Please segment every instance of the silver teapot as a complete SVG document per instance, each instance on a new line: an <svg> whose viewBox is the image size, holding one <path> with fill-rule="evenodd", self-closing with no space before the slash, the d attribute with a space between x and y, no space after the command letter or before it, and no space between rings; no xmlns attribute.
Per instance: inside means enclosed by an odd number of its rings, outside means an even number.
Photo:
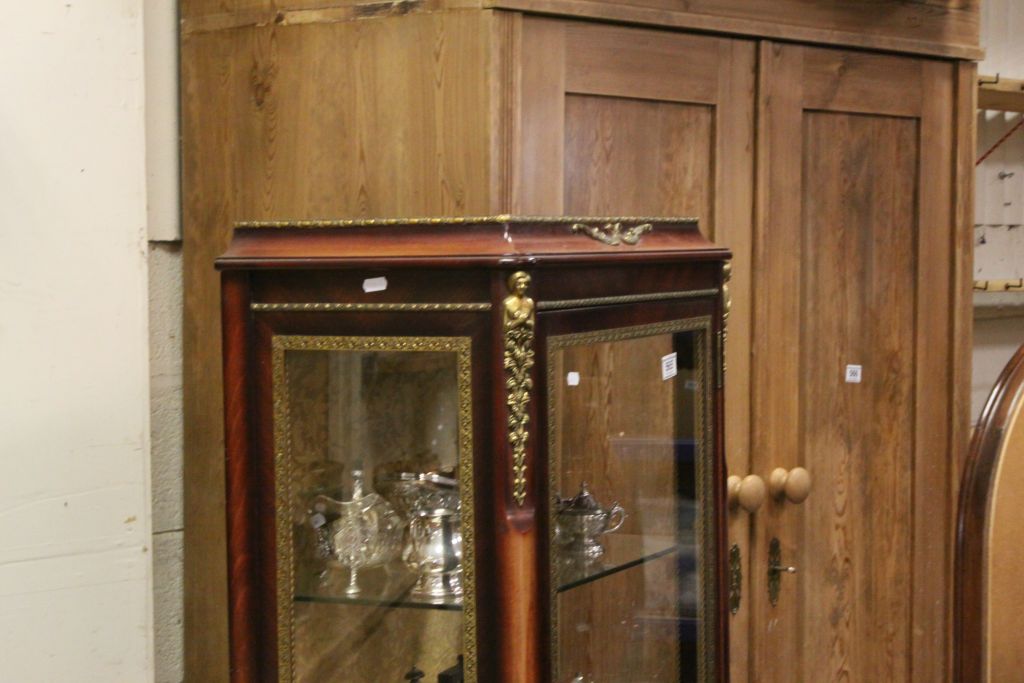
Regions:
<svg viewBox="0 0 1024 683"><path fill-rule="evenodd" d="M600 541L600 536L614 532L621 527L627 516L625 510L616 502L606 509L602 507L588 489L587 483L583 481L579 493L571 498L555 498L555 543L568 553L591 560L601 557L604 553L604 548Z"/></svg>

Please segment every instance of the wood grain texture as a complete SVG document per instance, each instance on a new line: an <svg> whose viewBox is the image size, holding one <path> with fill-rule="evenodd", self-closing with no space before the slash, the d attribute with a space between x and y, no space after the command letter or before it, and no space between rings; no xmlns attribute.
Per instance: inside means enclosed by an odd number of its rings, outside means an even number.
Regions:
<svg viewBox="0 0 1024 683"><path fill-rule="evenodd" d="M566 27L564 23L527 17L523 19L521 34L521 62L515 83L514 117L518 133L513 171L509 179L513 183L511 211L518 214L557 215L564 214L564 156L565 130Z"/></svg>
<svg viewBox="0 0 1024 683"><path fill-rule="evenodd" d="M437 680L437 673L455 664L457 656L463 652L461 613L423 609L389 609L378 607L301 603L296 609L296 659L301 665L295 676L295 683L367 683L400 682L413 665L430 674L425 680ZM402 643L401 656L395 656L396 643Z"/></svg>
<svg viewBox="0 0 1024 683"><path fill-rule="evenodd" d="M655 209L655 213L670 211L685 216L699 216L710 232L714 223L712 201L713 110L706 106L577 95L566 95L566 133L564 146L565 208L569 212L584 210L601 215L616 209L629 215L644 209Z"/></svg>
<svg viewBox="0 0 1024 683"><path fill-rule="evenodd" d="M806 0L692 0L682 6L672 0L406 0L400 3L360 0L182 0L181 14L185 31L258 25L266 26L296 22L324 22L363 17L457 8L478 7L608 20L740 35L971 59L982 57L979 40L980 0L932 0L925 2L913 0L826 0L812 3Z"/></svg>
<svg viewBox="0 0 1024 683"><path fill-rule="evenodd" d="M227 246L233 221L244 219L422 215L491 214L490 153L486 112L487 14L458 12L342 23L257 27L183 36L182 54L184 276L186 285L184 332L185 375L186 675L190 680L223 681L227 678L227 622L220 369L219 289L212 262Z"/></svg>
<svg viewBox="0 0 1024 683"><path fill-rule="evenodd" d="M749 402L755 59L753 42L528 17L523 20L520 122L523 145L516 172L515 212L570 213L615 207L619 210L696 214L704 234L733 251L733 305L729 323L726 454L729 473L749 474L750 410ZM731 618L730 665L736 681L748 676L746 641L749 613L745 608ZM730 543L739 543L745 559L748 555L749 515L736 513L729 518ZM749 571L744 571L743 595L750 596Z"/></svg>
<svg viewBox="0 0 1024 683"><path fill-rule="evenodd" d="M801 238L800 186L802 167L801 148L793 140L802 140L801 112L803 51L764 43L760 50L758 105L758 153L754 253L753 325L757 331L752 340L752 352L757 361L751 368L751 470L764 476L775 467L785 467L799 452L800 439L799 400L801 267L806 258ZM755 680L798 680L802 666L801 647L790 607L782 620L768 602L765 571L769 540L784 521L777 506L767 503L756 513L749 551L750 587L748 605L750 612L750 668ZM791 555L798 539L790 538L783 543L783 561ZM785 606L794 604L792 581L786 583ZM780 661L789 663L781 671L774 664ZM782 628L776 636L775 620ZM787 188L784 192L773 191L774 187Z"/></svg>
<svg viewBox="0 0 1024 683"><path fill-rule="evenodd" d="M802 606L800 643L807 652L829 654L804 656L803 680L905 680L911 633L911 580L903 558L912 556L913 509L910 495L913 462L914 266L917 130L913 120L822 113L808 115L805 122L802 244L807 253L803 264L800 320L800 451L781 467L804 465L814 472L816 495L788 513L803 516L798 544L788 556L804 572L796 577L801 595L812 597ZM859 386L839 382L845 363L863 364L870 374ZM876 146L876 154L865 150L867 140Z"/></svg>
<svg viewBox="0 0 1024 683"><path fill-rule="evenodd" d="M953 397L951 441L957 449L952 483L953 501L957 500L971 434L971 413L970 378L972 374L973 328L974 317L973 296L974 208L975 203L974 180L975 176L977 103L977 67L974 63L960 62L955 65L955 166L954 189L956 205L956 222L953 252L955 261L953 286Z"/></svg>
<svg viewBox="0 0 1024 683"><path fill-rule="evenodd" d="M926 681L948 678L951 664L953 542L949 531L955 521L953 475L963 444L953 443L954 375L954 293L952 289L959 261L953 249L959 242L957 209L953 189L955 166L953 121L954 117L954 71L951 64L929 61L922 64L922 106L919 124L921 138L917 191L919 198L917 260L917 378L915 390L916 432L915 436L913 589L914 595L912 676ZM932 340L948 340L940 345Z"/></svg>
<svg viewBox="0 0 1024 683"><path fill-rule="evenodd" d="M672 0L607 1L603 0L484 0L484 6L541 14L591 18L616 22L685 29L772 39L969 59L980 59L983 55L979 42L980 9L977 0L964 4L954 0L929 3L910 0L885 1L871 0L826 0L818 3L802 0L692 0L683 6Z"/></svg>
<svg viewBox="0 0 1024 683"><path fill-rule="evenodd" d="M600 490L612 492L627 505L636 505L632 513L637 518L622 529L658 531L669 528L676 516L671 512L672 485L654 476L665 469L663 439L655 430L666 428L668 398L657 368L657 353L664 352L663 337L629 340L630 354L619 354L621 344L594 344L555 351L548 360L558 381L544 395L554 401L556 423L553 465L555 481L573 482L590 471L601 483ZM561 674L556 680L565 680L576 671L608 676L609 680L697 680L692 641L673 642L675 619L666 613L673 606L670 576L676 571L684 576L679 589L683 602L692 604L692 575L686 577L685 562L662 564L658 560L608 582L609 590L574 588L557 596ZM649 319L680 320L718 307L716 298L668 306L659 311L654 307L608 309L599 320L595 314L581 310L547 313L541 315L541 334L549 339L564 334L623 326L642 315ZM673 425L676 437L684 443L693 424L685 378L693 376L685 336L676 336L676 348L680 350L679 374L675 384L675 402L682 408ZM724 503L715 492L724 490L722 451L718 452L712 462L716 505ZM718 514L718 567L725 567L725 516ZM714 615L723 626L728 618L722 582ZM582 375L580 385L571 388L561 385L566 372L577 367ZM610 553L628 537L617 532L604 538ZM717 632L716 652L726 654L726 627ZM635 408L639 395L657 397L646 405L647 414ZM686 466L677 468L679 490L686 490ZM708 680L727 681L727 671L719 670L708 674ZM611 463L590 457L592 448L609 454ZM679 653L679 669L665 669L662 663L673 660L675 651ZM711 418L719 424L721 406L715 399ZM679 510L681 520L693 511L685 502ZM642 384L649 384L649 392L638 391ZM600 435L603 429L612 430L603 440ZM606 498L593 483L594 493Z"/></svg>
<svg viewBox="0 0 1024 683"><path fill-rule="evenodd" d="M953 407L953 275L961 262L955 253L958 213L953 192L953 68L946 63L870 55L834 54L826 50L766 44L761 51L760 119L763 123L755 264L755 364L753 392L755 470L766 474L776 467L806 466L815 482L811 497L801 506L773 501L759 514L754 553L766 558L769 538L781 539L784 563L797 565L801 574L782 577L782 595L776 608L767 603L765 572L754 574L754 666L766 680L946 680L949 670L951 480L957 448L950 424ZM881 93L909 80L902 100L885 99L873 114L860 72L875 74ZM846 364L863 365L865 378L861 385L842 382ZM791 663L783 671L770 667L779 658Z"/></svg>
<svg viewBox="0 0 1024 683"><path fill-rule="evenodd" d="M584 482L604 506L618 502L629 515L616 535L673 537L677 534L675 513L677 472L673 446L676 414L687 408L675 405L675 384L661 379L659 359L673 350L673 335L570 347L556 351L549 361L555 363L557 384L550 389L556 417L557 450L549 456L558 486L555 496L572 497ZM643 629L643 616L677 617L678 582L669 559L620 574L610 581L567 591L556 597L559 625L556 653L561 677L571 677L576 672L590 672L618 680L630 674L641 680L678 681L679 642L673 637L665 638ZM580 374L579 386L567 387L562 380L570 370ZM679 361L684 369L692 366L691 358Z"/></svg>

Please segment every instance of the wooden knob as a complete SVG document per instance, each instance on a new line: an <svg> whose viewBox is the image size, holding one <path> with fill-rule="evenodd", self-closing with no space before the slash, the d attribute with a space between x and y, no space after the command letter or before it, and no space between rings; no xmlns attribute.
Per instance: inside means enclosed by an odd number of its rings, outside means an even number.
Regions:
<svg viewBox="0 0 1024 683"><path fill-rule="evenodd" d="M809 473L804 467L797 467L788 471L783 468L776 468L770 473L768 488L773 498L780 500L784 498L793 503L802 503L809 496L812 486L812 481Z"/></svg>
<svg viewBox="0 0 1024 683"><path fill-rule="evenodd" d="M754 513L763 503L766 493L766 488L763 480L759 476L751 474L741 479L738 475L733 475L727 478L728 503L731 508L741 507L749 513Z"/></svg>

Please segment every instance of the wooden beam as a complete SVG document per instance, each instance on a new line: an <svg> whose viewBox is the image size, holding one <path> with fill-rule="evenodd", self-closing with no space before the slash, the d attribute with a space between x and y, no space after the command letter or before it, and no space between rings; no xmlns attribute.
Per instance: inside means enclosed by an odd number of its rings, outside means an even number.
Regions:
<svg viewBox="0 0 1024 683"><path fill-rule="evenodd" d="M1024 113L1024 80L1010 79L998 77L979 76L978 107L984 109L1019 112Z"/></svg>

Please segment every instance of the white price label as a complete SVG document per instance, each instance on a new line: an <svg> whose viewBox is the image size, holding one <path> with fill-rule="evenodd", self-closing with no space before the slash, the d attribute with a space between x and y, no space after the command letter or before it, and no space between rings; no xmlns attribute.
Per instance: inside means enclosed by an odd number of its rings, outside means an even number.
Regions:
<svg viewBox="0 0 1024 683"><path fill-rule="evenodd" d="M567 373L566 381L568 386L578 386L580 382L580 373L573 371Z"/></svg>
<svg viewBox="0 0 1024 683"><path fill-rule="evenodd" d="M677 353L674 352L661 358L661 365L662 379L665 380L671 379L677 375Z"/></svg>
<svg viewBox="0 0 1024 683"><path fill-rule="evenodd" d="M365 293L369 293L383 291L387 289L388 283L386 277L380 276L382 277L368 278L363 281L363 289Z"/></svg>
<svg viewBox="0 0 1024 683"><path fill-rule="evenodd" d="M861 383L862 379L862 365L846 365L845 378L846 383Z"/></svg>

